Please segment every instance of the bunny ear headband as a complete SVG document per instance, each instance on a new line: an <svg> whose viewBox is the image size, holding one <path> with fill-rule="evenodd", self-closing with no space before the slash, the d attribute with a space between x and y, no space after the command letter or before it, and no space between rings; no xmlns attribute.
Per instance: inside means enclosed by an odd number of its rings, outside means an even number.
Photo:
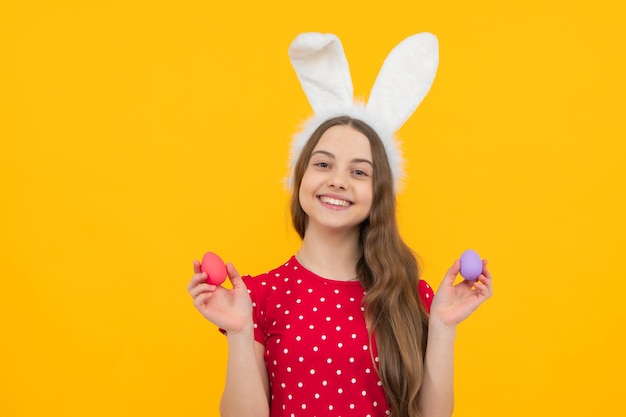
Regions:
<svg viewBox="0 0 626 417"><path fill-rule="evenodd" d="M394 178L395 191L399 188L403 174L403 159L394 133L406 122L427 94L434 80L438 64L438 39L431 33L422 33L410 36L397 45L386 58L373 86L367 103L361 103L354 100L352 82L348 62L339 39L335 34L304 33L297 36L289 48L289 55L293 66L314 113L304 124L302 131L296 134L292 146L290 160L291 172L288 185L293 185L293 169L304 146L317 127L330 118L346 115L360 120L371 126L379 135L384 145Z"/></svg>

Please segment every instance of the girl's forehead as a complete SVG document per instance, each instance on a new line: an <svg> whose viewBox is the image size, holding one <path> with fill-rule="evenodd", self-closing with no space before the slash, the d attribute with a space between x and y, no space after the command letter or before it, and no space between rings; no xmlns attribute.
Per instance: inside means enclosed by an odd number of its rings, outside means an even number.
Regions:
<svg viewBox="0 0 626 417"><path fill-rule="evenodd" d="M371 159L371 148L369 140L364 134L350 126L338 125L330 128L322 135L312 152L322 150L333 153L348 154L362 158Z"/></svg>

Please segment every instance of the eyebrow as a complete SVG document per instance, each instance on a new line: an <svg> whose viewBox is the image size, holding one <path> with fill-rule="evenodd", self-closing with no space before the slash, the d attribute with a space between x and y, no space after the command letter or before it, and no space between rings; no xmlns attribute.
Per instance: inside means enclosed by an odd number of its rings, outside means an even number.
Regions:
<svg viewBox="0 0 626 417"><path fill-rule="evenodd" d="M318 150L314 152L313 152L311 156L312 157L316 154L320 153L325 155L331 158L335 159L335 155L330 152L322 150ZM355 158L350 161L353 163L359 163L364 162L362 163L367 163L373 167L373 163L370 160L361 158Z"/></svg>

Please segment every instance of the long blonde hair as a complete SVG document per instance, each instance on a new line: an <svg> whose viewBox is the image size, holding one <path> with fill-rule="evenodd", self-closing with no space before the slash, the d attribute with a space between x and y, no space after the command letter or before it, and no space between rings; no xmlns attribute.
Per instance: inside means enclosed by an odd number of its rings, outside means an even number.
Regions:
<svg viewBox="0 0 626 417"><path fill-rule="evenodd" d="M375 131L363 121L346 116L328 119L318 127L304 147L294 168L294 188L291 199L292 222L299 236L304 239L307 217L299 202L299 187L313 151L325 131L334 125L347 125L364 134L369 140L374 164L373 187L373 204L369 217L361 225L360 242L362 254L357 264L357 276L367 293L364 298L365 316L371 340L374 336L379 354L379 366L376 364L393 417L419 417L418 396L423 378L424 359L428 327L428 316L419 298L418 287L420 273L418 263L412 251L401 238L396 221L396 203L391 170L382 142Z"/></svg>

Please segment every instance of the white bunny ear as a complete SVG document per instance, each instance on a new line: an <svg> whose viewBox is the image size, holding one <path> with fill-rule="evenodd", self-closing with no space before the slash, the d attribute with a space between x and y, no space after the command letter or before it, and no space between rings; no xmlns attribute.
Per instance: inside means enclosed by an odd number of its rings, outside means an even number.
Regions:
<svg viewBox="0 0 626 417"><path fill-rule="evenodd" d="M329 112L329 110L351 108L353 101L353 87L348 64L341 42L335 34L326 34L311 32L298 35L289 48L289 56L308 100L316 114Z"/></svg>
<svg viewBox="0 0 626 417"><path fill-rule="evenodd" d="M385 132L378 132L383 136L391 135L406 122L427 94L434 80L438 65L438 42L436 36L430 33L420 33L407 38L396 46L389 54L382 66L371 92L366 106L368 111L378 116L384 125Z"/></svg>

